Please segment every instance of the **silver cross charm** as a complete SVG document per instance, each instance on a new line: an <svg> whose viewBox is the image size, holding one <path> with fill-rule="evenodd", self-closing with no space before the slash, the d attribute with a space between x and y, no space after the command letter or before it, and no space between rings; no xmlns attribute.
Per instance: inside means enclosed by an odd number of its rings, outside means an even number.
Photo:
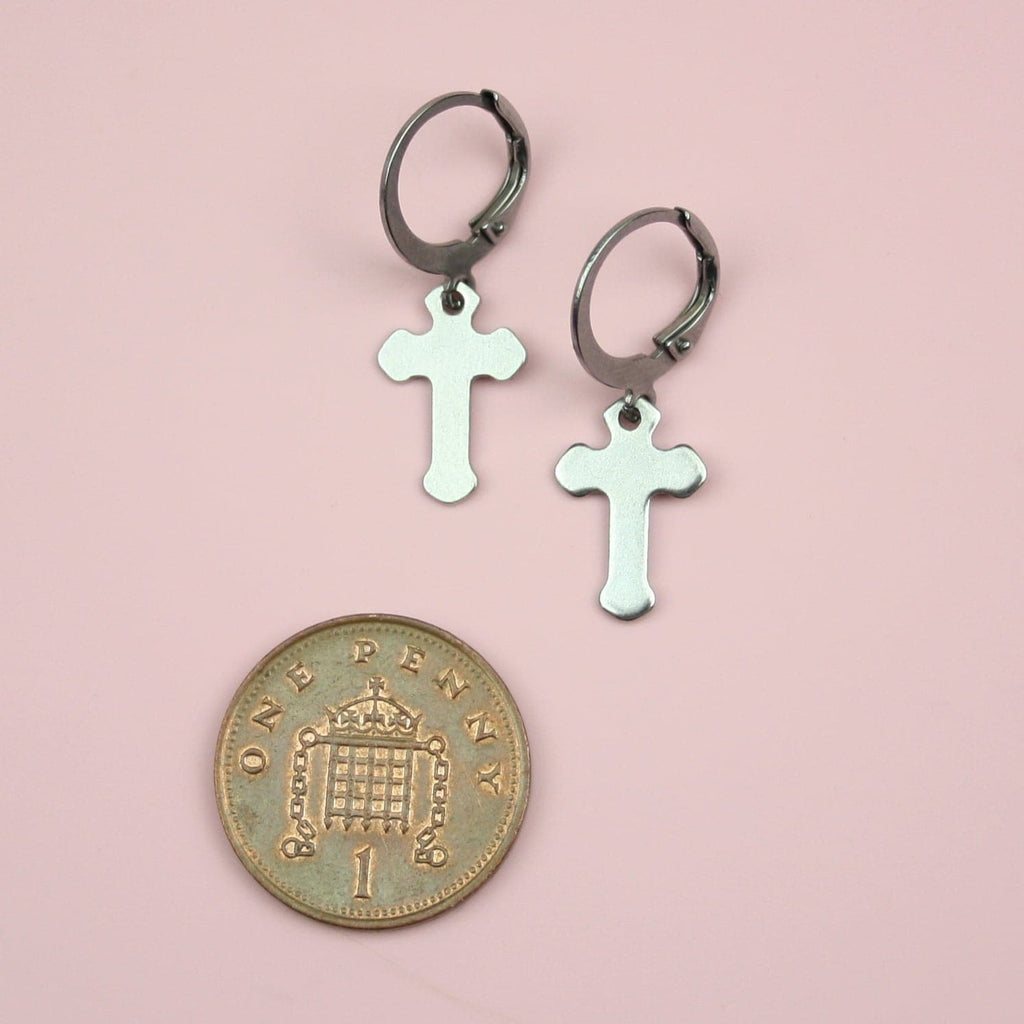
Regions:
<svg viewBox="0 0 1024 1024"><path fill-rule="evenodd" d="M478 482L469 460L470 392L472 380L482 376L507 381L521 368L527 358L524 347L510 330L504 328L487 335L479 334L472 326L472 317L480 302L478 295L467 284L459 283L458 290L464 304L458 312L449 313L442 306L443 287L436 288L427 295L425 302L434 324L426 334L416 335L404 330L395 331L385 342L377 358L381 367L392 380L404 381L417 376L429 379L432 390L432 459L423 481L425 490L439 501L450 503L460 501L474 490Z"/></svg>
<svg viewBox="0 0 1024 1024"><path fill-rule="evenodd" d="M604 449L593 449L581 444L574 445L562 456L555 469L556 480L571 494L578 496L600 491L608 497L610 513L608 579L600 595L600 604L605 610L622 619L635 619L653 607L656 598L647 578L650 497L661 492L684 498L697 490L706 479L706 468L697 454L687 444L664 450L654 446L652 435L661 417L655 406L642 397L634 404L641 418L633 429L628 429L619 422L626 400L619 399L603 413L612 439Z"/></svg>

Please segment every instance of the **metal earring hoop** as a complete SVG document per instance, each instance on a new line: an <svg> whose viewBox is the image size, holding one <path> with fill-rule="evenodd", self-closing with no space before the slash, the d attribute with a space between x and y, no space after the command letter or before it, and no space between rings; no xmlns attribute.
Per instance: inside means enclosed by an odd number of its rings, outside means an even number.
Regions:
<svg viewBox="0 0 1024 1024"><path fill-rule="evenodd" d="M394 140L385 161L380 184L380 210L385 231L396 252L411 265L429 273L442 274L451 280L469 278L472 266L490 251L505 234L513 222L527 181L529 165L529 145L526 129L514 108L494 91L485 90L480 93L460 92L444 95L425 104L407 121ZM408 225L399 201L399 177L404 156L413 138L426 123L443 112L462 106L475 107L489 111L504 131L508 152L508 165L505 179L489 204L468 222L471 233L469 239L439 244L426 242L417 236Z"/></svg>
<svg viewBox="0 0 1024 1024"><path fill-rule="evenodd" d="M584 265L577 283L572 304L571 327L573 346L581 363L588 373L602 383L655 401L654 382L689 351L701 335L717 295L719 274L717 247L708 229L693 213L681 208L653 208L640 211L625 218L608 231L595 247ZM694 292L682 313L654 336L655 351L627 357L612 356L602 349L595 336L591 322L591 300L598 272L615 247L629 235L647 225L664 222L679 225L696 252L698 277Z"/></svg>

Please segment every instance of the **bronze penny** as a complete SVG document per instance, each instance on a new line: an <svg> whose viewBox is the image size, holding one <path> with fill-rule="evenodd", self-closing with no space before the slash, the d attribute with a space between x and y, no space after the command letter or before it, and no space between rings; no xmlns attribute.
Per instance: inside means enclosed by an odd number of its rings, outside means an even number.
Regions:
<svg viewBox="0 0 1024 1024"><path fill-rule="evenodd" d="M530 781L529 749L521 717L507 687L482 657L451 634L422 622L397 616L373 614L340 618L304 630L274 649L248 674L227 710L217 745L215 779L220 816L236 854L263 887L293 908L322 921L357 928L384 928L425 919L453 906L479 887L497 868L517 834L526 807Z"/></svg>

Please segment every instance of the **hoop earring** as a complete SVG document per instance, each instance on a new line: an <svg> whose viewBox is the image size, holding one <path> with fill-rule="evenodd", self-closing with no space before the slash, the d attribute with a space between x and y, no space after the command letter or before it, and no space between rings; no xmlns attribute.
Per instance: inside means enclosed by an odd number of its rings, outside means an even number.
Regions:
<svg viewBox="0 0 1024 1024"><path fill-rule="evenodd" d="M472 317L479 303L471 268L508 234L528 180L529 150L527 131L515 109L494 91L477 93L451 93L432 100L414 114L395 138L384 165L380 190L380 207L383 224L390 242L401 257L419 270L444 276L444 283L427 294L425 302L434 324L423 336L399 329L388 337L377 358L384 373L396 382L422 376L430 382L432 391L432 461L423 481L425 490L440 502L455 503L471 494L478 482L469 460L470 392L473 379L484 376L507 381L525 364L526 350L511 331L503 328L484 336L472 327ZM504 131L509 156L506 178L490 203L469 222L471 235L464 241L436 244L424 242L409 227L400 206L398 191L399 173L404 155L414 135L428 120L459 105L477 107L489 111Z"/></svg>
<svg viewBox="0 0 1024 1024"><path fill-rule="evenodd" d="M650 497L661 492L684 498L698 489L706 480L706 468L697 454L686 444L665 450L655 447L652 436L661 416L655 404L654 382L691 351L704 329L718 291L719 265L717 248L709 231L696 216L682 208L652 208L635 213L615 225L599 242L586 261L578 281L573 300L571 326L574 349L584 369L603 384L624 390L624 395L605 410L604 419L612 438L605 448L593 449L578 443L564 454L555 468L556 480L575 497L601 491L608 499L610 512L608 577L599 598L602 608L621 619L635 619L654 607L655 595L647 579ZM684 311L654 337L654 352L626 357L613 356L601 349L591 325L591 298L598 271L616 245L632 232L659 221L678 225L697 252L698 282Z"/></svg>

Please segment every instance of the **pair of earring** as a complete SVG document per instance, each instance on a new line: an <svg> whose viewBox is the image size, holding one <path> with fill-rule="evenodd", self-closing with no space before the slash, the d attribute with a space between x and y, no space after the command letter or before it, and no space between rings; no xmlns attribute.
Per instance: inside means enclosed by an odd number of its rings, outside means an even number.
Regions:
<svg viewBox="0 0 1024 1024"><path fill-rule="evenodd" d="M471 325L479 301L471 268L508 234L527 183L530 148L526 128L513 106L495 92L486 91L451 93L430 101L414 114L397 135L385 161L380 188L380 208L385 231L398 254L418 269L445 277L424 299L434 326L423 336L400 330L391 334L378 354L380 366L393 381L425 377L432 387L432 458L423 483L428 493L442 502L459 502L474 490L478 481L469 461L470 388L475 377L509 380L525 363L526 349L509 329L481 335ZM711 234L696 216L681 207L640 210L616 224L599 242L584 264L572 301L571 330L574 349L584 369L602 383L624 392L603 414L611 442L601 450L575 444L562 456L554 471L559 484L572 494L605 493L610 510L608 579L599 597L602 608L622 619L634 619L653 607L655 596L647 578L649 501L658 492L685 498L701 487L707 469L692 448L684 444L665 451L654 446L652 434L661 417L655 403L654 382L692 349L702 332L718 291L718 252ZM470 222L470 238L443 244L426 243L410 229L399 204L398 181L403 158L415 133L431 118L460 105L488 110L504 131L509 156L506 177L490 204ZM697 254L698 285L682 313L655 336L653 352L627 357L612 356L600 347L591 325L591 298L598 271L617 243L636 230L663 221L680 226Z"/></svg>

